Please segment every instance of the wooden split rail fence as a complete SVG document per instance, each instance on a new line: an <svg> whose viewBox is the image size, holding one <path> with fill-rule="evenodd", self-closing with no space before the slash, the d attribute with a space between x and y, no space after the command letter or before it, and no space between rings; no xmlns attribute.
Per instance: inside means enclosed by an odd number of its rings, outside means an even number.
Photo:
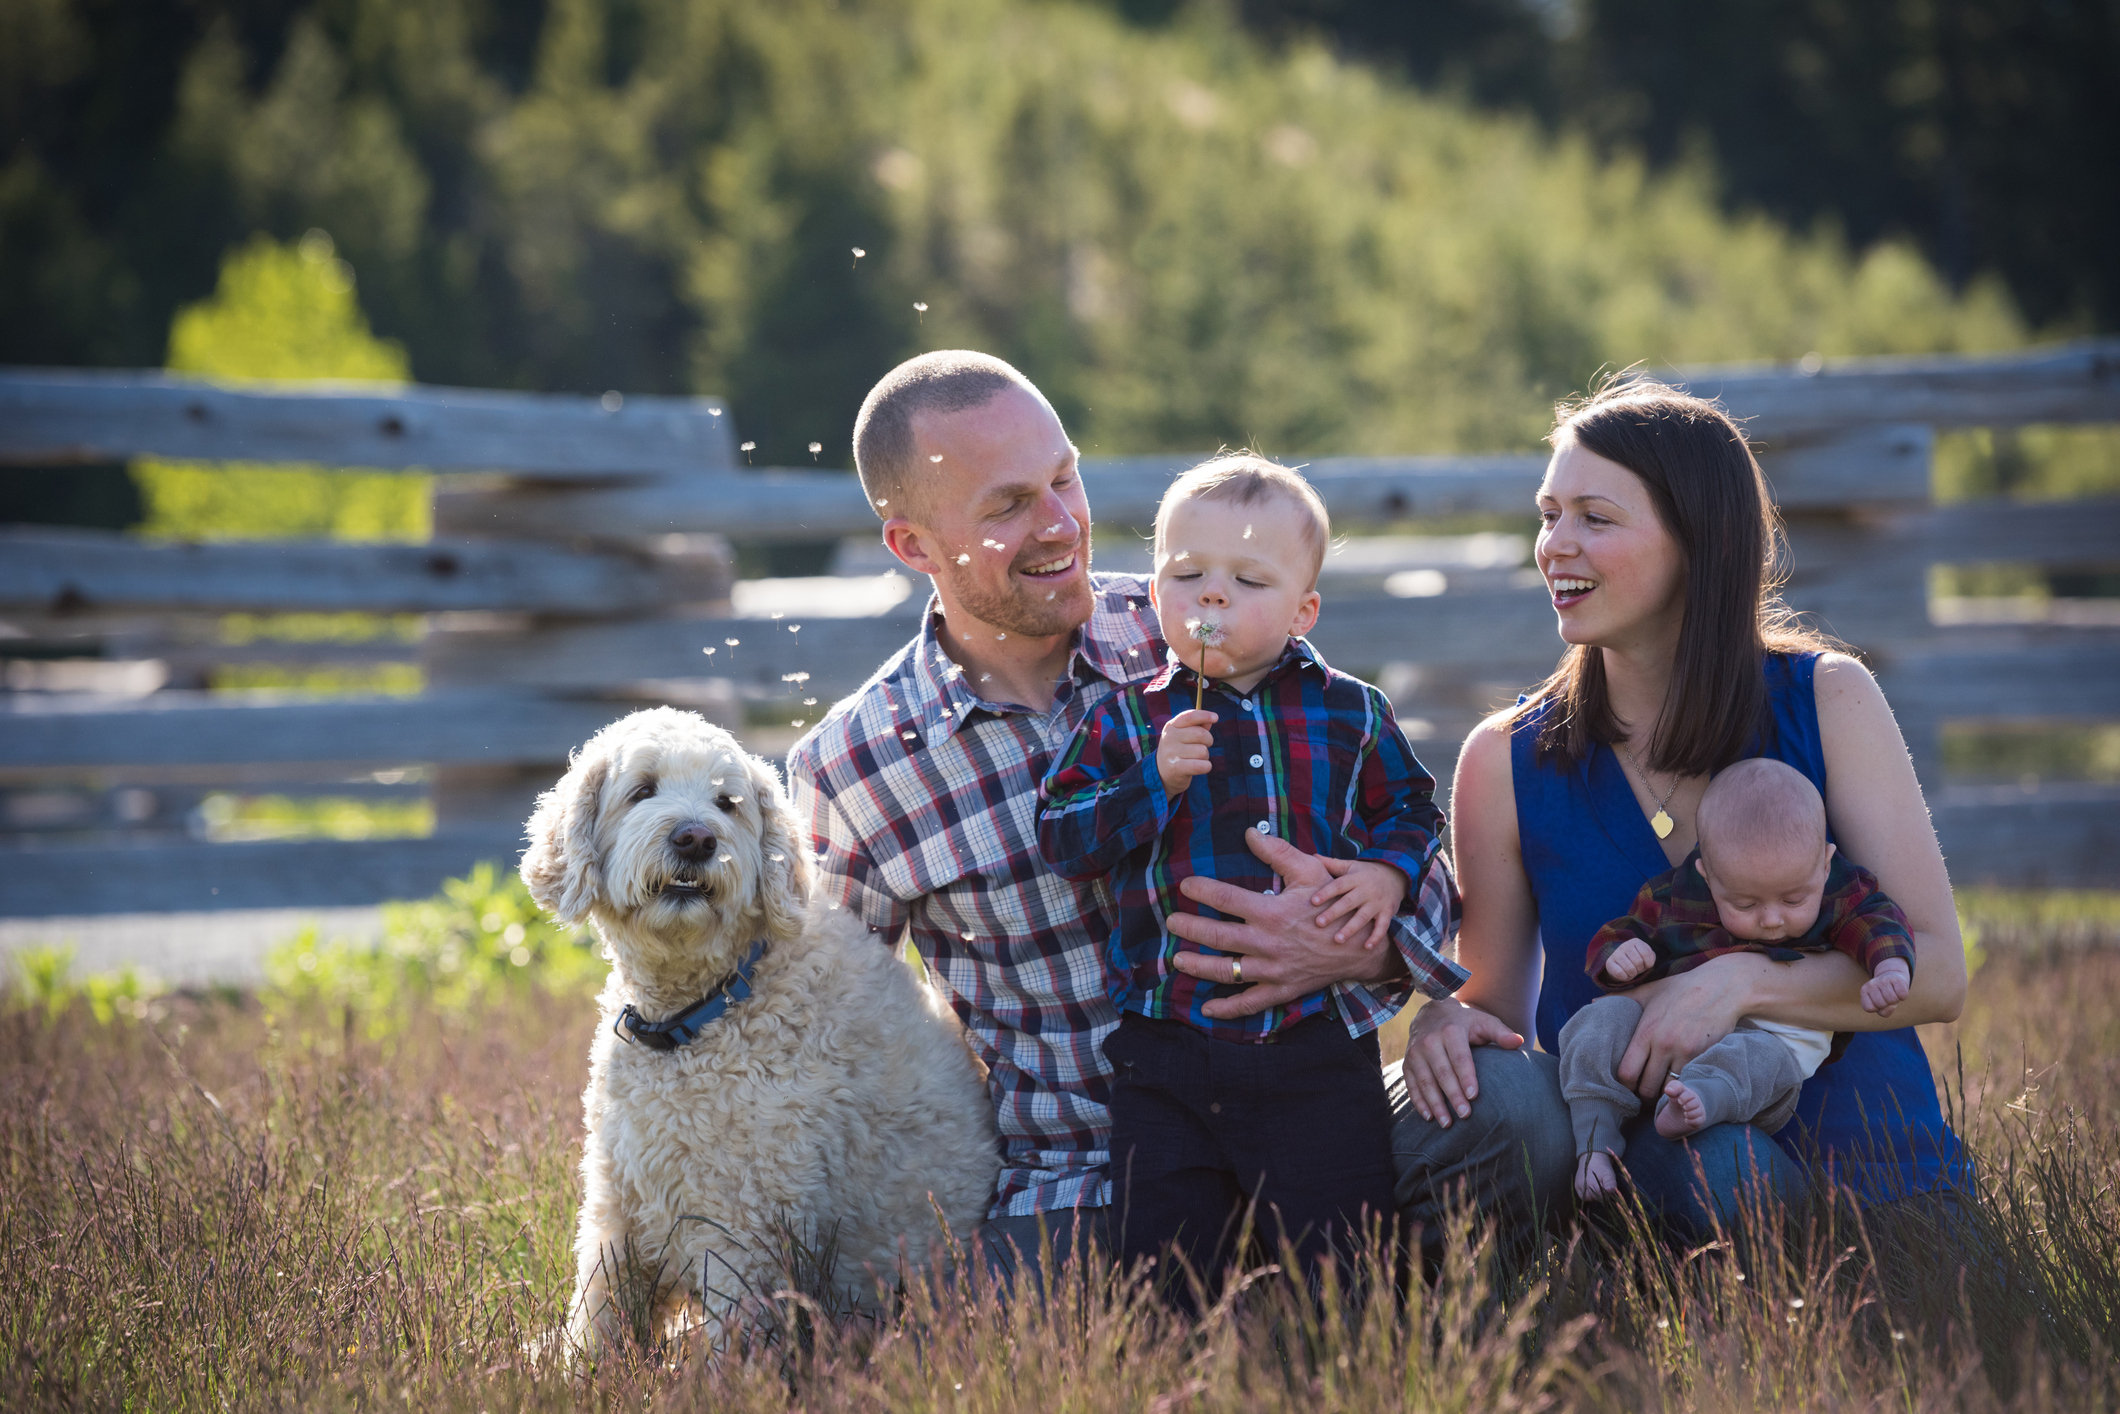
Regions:
<svg viewBox="0 0 2120 1414"><path fill-rule="evenodd" d="M780 707L811 719L863 680L914 628L925 585L882 614L737 615L733 546L872 536L876 522L850 475L740 466L726 409L710 399L553 397L413 387L209 384L156 373L0 370L0 463L105 463L139 456L417 471L437 476L431 543L162 544L98 531L0 527L0 770L0 916L355 903L422 894L479 859L514 859L530 797L555 777L571 747L632 706L663 700L700 707L770 753L794 730L756 725ZM1954 875L1960 881L2120 885L2120 791L2094 783L1969 786L1945 780L1942 743L1947 724L2046 727L2120 722L2120 621L2097 600L2038 622L1994 622L1930 601L1931 566L1991 562L2077 568L2113 567L2120 501L1932 503L1931 458L1937 429L2120 421L2120 341L2106 339L2003 357L1844 361L1808 373L1780 367L1695 370L1684 381L1747 418L1791 532L1790 601L1864 653L1887 688L1925 782ZM1331 561L1318 643L1332 661L1385 683L1430 765L1444 777L1477 716L1550 670L1558 651L1551 614L1517 538L1353 540ZM1307 467L1341 529L1528 511L1540 456L1324 458ZM435 829L424 838L214 842L198 837L199 803L218 793L432 799ZM416 660L424 683L417 695L343 698L210 691L214 674L232 663L368 664ZM1086 460L1083 475L1108 547L1149 522L1165 481L1195 458L1163 456ZM415 636L352 642L228 641L223 615L421 615Z"/></svg>

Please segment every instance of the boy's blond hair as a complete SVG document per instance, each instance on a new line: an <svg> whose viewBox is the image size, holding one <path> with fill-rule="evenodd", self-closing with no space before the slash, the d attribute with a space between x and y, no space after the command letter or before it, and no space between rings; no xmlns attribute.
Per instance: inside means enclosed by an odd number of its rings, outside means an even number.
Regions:
<svg viewBox="0 0 2120 1414"><path fill-rule="evenodd" d="M1317 492L1298 472L1246 451L1222 455L1182 473L1167 489L1158 510L1155 527L1157 548L1164 544L1169 515L1176 505L1191 499L1222 501L1237 505L1252 505L1280 497L1293 502L1300 509L1299 528L1313 556L1309 588L1314 588L1331 540L1329 513Z"/></svg>

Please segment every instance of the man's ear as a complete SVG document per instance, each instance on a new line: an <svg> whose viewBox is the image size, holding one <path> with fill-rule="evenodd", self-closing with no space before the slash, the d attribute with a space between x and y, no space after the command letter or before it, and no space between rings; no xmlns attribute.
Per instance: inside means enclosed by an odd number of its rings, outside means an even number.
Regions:
<svg viewBox="0 0 2120 1414"><path fill-rule="evenodd" d="M599 741L593 739L573 760L566 775L540 798L525 831L530 841L519 870L535 902L564 924L581 923L602 896L603 880L595 840L602 790L609 773L609 760Z"/></svg>
<svg viewBox="0 0 2120 1414"><path fill-rule="evenodd" d="M798 937L806 925L813 883L813 861L809 832L796 815L771 764L753 759L750 770L753 791L759 801L764 824L761 841L762 860L760 904L768 934L778 941Z"/></svg>
<svg viewBox="0 0 2120 1414"><path fill-rule="evenodd" d="M941 551L930 532L920 527L903 515L886 520L882 532L885 545L902 563L919 573L932 576L939 572L936 557Z"/></svg>

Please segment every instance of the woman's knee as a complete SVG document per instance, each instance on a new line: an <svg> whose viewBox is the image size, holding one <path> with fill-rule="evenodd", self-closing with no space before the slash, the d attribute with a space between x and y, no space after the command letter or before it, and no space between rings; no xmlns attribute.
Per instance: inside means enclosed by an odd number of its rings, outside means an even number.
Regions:
<svg viewBox="0 0 2120 1414"><path fill-rule="evenodd" d="M1645 1206L1690 1241L1708 1235L1717 1226L1732 1227L1766 1204L1785 1205L1802 1199L1808 1187L1804 1172L1765 1131L1751 1124L1719 1124L1679 1140L1668 1139L1656 1132L1646 1114L1630 1127L1623 1163Z"/></svg>
<svg viewBox="0 0 2120 1414"><path fill-rule="evenodd" d="M1478 1086L1469 1117L1444 1124L1422 1118L1411 1106L1396 1065L1385 1070L1393 1111L1393 1148L1402 1210L1431 1209L1460 1186L1488 1208L1497 1208L1515 1218L1546 1215L1566 1200L1572 1173L1573 1145L1566 1107L1560 1096L1556 1058L1541 1052L1484 1047L1473 1050Z"/></svg>

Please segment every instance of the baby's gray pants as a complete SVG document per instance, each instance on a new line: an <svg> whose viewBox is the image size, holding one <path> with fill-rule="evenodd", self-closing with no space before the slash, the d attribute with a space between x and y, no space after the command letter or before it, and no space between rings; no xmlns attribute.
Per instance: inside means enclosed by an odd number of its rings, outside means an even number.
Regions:
<svg viewBox="0 0 2120 1414"><path fill-rule="evenodd" d="M1579 1010L1560 1032L1560 1078L1562 1094L1569 1108L1578 1154L1601 1151L1617 1156L1625 1151L1619 1127L1639 1113L1640 1099L1615 1074L1642 1014L1641 1005L1624 995L1601 997ZM1772 1135L1792 1117L1806 1075L1789 1044L1773 1033L1742 1025L1686 1065L1675 1075L1700 1095L1707 1112L1704 1128L1723 1122L1752 1123Z"/></svg>

